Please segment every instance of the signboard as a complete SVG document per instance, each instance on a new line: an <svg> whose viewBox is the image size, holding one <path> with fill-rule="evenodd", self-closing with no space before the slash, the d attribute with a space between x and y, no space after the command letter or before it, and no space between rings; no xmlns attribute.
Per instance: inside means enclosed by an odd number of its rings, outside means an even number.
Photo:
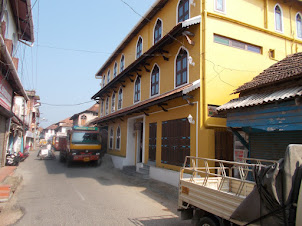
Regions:
<svg viewBox="0 0 302 226"><path fill-rule="evenodd" d="M98 131L98 127L86 127L74 126L73 129L75 130L79 130L94 131Z"/></svg>
<svg viewBox="0 0 302 226"><path fill-rule="evenodd" d="M217 110L215 110L219 107L215 105L208 105L208 117L215 117L217 114Z"/></svg>
<svg viewBox="0 0 302 226"><path fill-rule="evenodd" d="M12 99L13 90L12 89L10 85L4 78L0 73L0 105L2 106L9 111L11 111Z"/></svg>

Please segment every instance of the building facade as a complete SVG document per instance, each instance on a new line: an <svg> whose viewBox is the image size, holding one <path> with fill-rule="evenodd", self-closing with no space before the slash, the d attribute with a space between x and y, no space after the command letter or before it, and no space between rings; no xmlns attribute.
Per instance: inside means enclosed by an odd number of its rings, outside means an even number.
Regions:
<svg viewBox="0 0 302 226"><path fill-rule="evenodd" d="M79 113L73 115L73 116L69 119L73 121L73 126L86 126L90 124L90 122L98 116L99 104L94 104L93 106L86 110Z"/></svg>
<svg viewBox="0 0 302 226"><path fill-rule="evenodd" d="M14 114L12 110L13 106L14 96L17 95L22 96L27 102L28 98L19 78L18 71L18 60L16 57L18 46L22 42L26 42L33 43L34 39L32 14L31 9L31 0L0 0L0 27L1 25L0 34L0 167L4 165L5 156L8 145L8 140L11 124ZM22 122L17 122L17 124L22 124ZM19 121L17 118L15 121Z"/></svg>
<svg viewBox="0 0 302 226"><path fill-rule="evenodd" d="M209 1L171 0L158 0L124 39L96 74L96 78L102 80L100 89L92 98L100 102L99 117L94 121L100 128L108 127L108 144L107 151L111 156L116 167L121 168L134 164L138 168L145 164L149 164L151 177L176 185L178 180L177 172L183 164L185 156L189 155L198 157L217 158L227 152L224 148L232 149L229 140L234 138L226 131L226 120L216 116L216 108L221 105L238 96L238 94L230 95L236 87L251 79L263 70L286 56L302 50L301 23L302 3L297 1L249 0L213 0Z"/></svg>

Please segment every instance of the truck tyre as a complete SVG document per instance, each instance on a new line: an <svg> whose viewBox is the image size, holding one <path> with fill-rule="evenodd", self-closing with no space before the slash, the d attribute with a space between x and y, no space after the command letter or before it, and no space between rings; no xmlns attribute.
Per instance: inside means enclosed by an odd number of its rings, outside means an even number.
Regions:
<svg viewBox="0 0 302 226"><path fill-rule="evenodd" d="M201 226L219 226L219 225L216 221L209 217L205 217L201 218L198 225Z"/></svg>
<svg viewBox="0 0 302 226"><path fill-rule="evenodd" d="M99 159L94 162L94 166L96 167L100 166L102 161L100 157Z"/></svg>
<svg viewBox="0 0 302 226"><path fill-rule="evenodd" d="M59 157L59 161L62 162L66 161L65 160L63 156L61 154Z"/></svg>
<svg viewBox="0 0 302 226"><path fill-rule="evenodd" d="M72 161L68 158L66 160L66 165L69 169L71 166Z"/></svg>

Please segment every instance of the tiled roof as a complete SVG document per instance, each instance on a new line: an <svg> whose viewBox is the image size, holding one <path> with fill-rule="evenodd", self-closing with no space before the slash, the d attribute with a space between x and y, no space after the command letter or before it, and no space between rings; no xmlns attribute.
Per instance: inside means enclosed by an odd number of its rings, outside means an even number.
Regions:
<svg viewBox="0 0 302 226"><path fill-rule="evenodd" d="M56 124L52 124L54 125L51 125L44 130L55 130L58 126Z"/></svg>
<svg viewBox="0 0 302 226"><path fill-rule="evenodd" d="M255 106L258 105L271 103L277 101L282 101L294 98L298 96L302 96L302 86L297 86L299 87L287 88L289 89L284 89L277 91L266 92L266 93L255 94L239 97L241 98L234 99L227 103L217 108L217 111L221 111L220 112L229 110Z"/></svg>
<svg viewBox="0 0 302 226"><path fill-rule="evenodd" d="M97 118L90 122L90 124L103 122L106 121L116 118L121 117L127 114L139 111L143 111L145 108L159 104L165 101L167 101L178 97L183 96L183 90L193 85L193 83L189 83L189 84L183 86L167 92L160 95L140 102L131 106L122 109L110 114L100 118Z"/></svg>
<svg viewBox="0 0 302 226"><path fill-rule="evenodd" d="M235 90L235 93L240 93L240 92L249 90L262 87L271 86L271 85L279 82L283 82L294 78L301 77L302 75L302 52L291 55L287 56L287 57L271 66L267 69L265 70L257 76L251 81L246 83Z"/></svg>
<svg viewBox="0 0 302 226"><path fill-rule="evenodd" d="M90 108L85 111L96 112L97 113L99 108L99 104L95 103L97 104L95 104Z"/></svg>
<svg viewBox="0 0 302 226"><path fill-rule="evenodd" d="M74 120L78 117L79 117L80 114L87 113L92 113L90 112L94 113L98 113L99 106L100 105L96 103L96 104L93 105L93 106L86 110L79 113L75 114L71 117L70 116L70 120Z"/></svg>

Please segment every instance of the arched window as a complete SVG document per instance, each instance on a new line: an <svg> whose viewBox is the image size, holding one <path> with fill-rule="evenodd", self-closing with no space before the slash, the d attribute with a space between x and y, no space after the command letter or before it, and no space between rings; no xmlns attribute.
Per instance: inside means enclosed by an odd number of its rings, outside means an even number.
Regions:
<svg viewBox="0 0 302 226"><path fill-rule="evenodd" d="M114 79L117 75L117 62L115 62L113 72L113 77Z"/></svg>
<svg viewBox="0 0 302 226"><path fill-rule="evenodd" d="M110 70L108 70L107 79L107 85L110 81Z"/></svg>
<svg viewBox="0 0 302 226"><path fill-rule="evenodd" d="M105 114L108 115L109 113L109 97L107 97L105 105Z"/></svg>
<svg viewBox="0 0 302 226"><path fill-rule="evenodd" d="M106 80L106 75L103 76L103 82L102 80L103 84L103 88L105 86Z"/></svg>
<svg viewBox="0 0 302 226"><path fill-rule="evenodd" d="M140 77L137 77L137 78L135 82L134 97L134 102L136 102L140 101L140 94L141 86L140 88L141 84Z"/></svg>
<svg viewBox="0 0 302 226"><path fill-rule="evenodd" d="M115 93L113 93L111 101L111 112L114 112L115 110Z"/></svg>
<svg viewBox="0 0 302 226"><path fill-rule="evenodd" d="M123 91L121 87L118 93L118 109L121 109L122 108L123 96Z"/></svg>
<svg viewBox="0 0 302 226"><path fill-rule="evenodd" d="M181 22L186 20L189 19L189 0L182 0L179 2L178 9L178 22Z"/></svg>
<svg viewBox="0 0 302 226"><path fill-rule="evenodd" d="M109 149L113 149L114 134L114 132L113 127L111 127L109 135Z"/></svg>
<svg viewBox="0 0 302 226"><path fill-rule="evenodd" d="M102 100L101 104L100 108L101 107L100 111L100 115L101 117L104 116L104 101Z"/></svg>
<svg viewBox="0 0 302 226"><path fill-rule="evenodd" d="M152 71L151 76L151 96L157 95L159 92L159 67L156 65L155 65Z"/></svg>
<svg viewBox="0 0 302 226"><path fill-rule="evenodd" d="M82 126L85 125L87 118L87 116L86 115L82 115L81 118L81 124Z"/></svg>
<svg viewBox="0 0 302 226"><path fill-rule="evenodd" d="M116 133L116 149L120 150L118 149L120 149L121 139L121 130L119 126L118 127Z"/></svg>
<svg viewBox="0 0 302 226"><path fill-rule="evenodd" d="M139 58L142 54L142 45L143 41L141 37L140 36L137 43L136 52L136 58Z"/></svg>
<svg viewBox="0 0 302 226"><path fill-rule="evenodd" d="M302 39L302 22L301 15L299 12L296 17L297 32L297 37L301 39Z"/></svg>
<svg viewBox="0 0 302 226"><path fill-rule="evenodd" d="M188 57L187 51L183 49L182 48L177 56L176 61L176 84L175 84L177 88L179 86L187 83L188 71L187 59Z"/></svg>
<svg viewBox="0 0 302 226"><path fill-rule="evenodd" d="M124 69L125 63L125 59L124 55L122 55L120 63L120 71L121 73Z"/></svg>
<svg viewBox="0 0 302 226"><path fill-rule="evenodd" d="M282 16L282 10L280 6L278 5L276 5L275 8L275 27L276 31L283 32Z"/></svg>
<svg viewBox="0 0 302 226"><path fill-rule="evenodd" d="M154 31L154 44L158 42L162 37L162 21L159 19L158 19L155 26Z"/></svg>

